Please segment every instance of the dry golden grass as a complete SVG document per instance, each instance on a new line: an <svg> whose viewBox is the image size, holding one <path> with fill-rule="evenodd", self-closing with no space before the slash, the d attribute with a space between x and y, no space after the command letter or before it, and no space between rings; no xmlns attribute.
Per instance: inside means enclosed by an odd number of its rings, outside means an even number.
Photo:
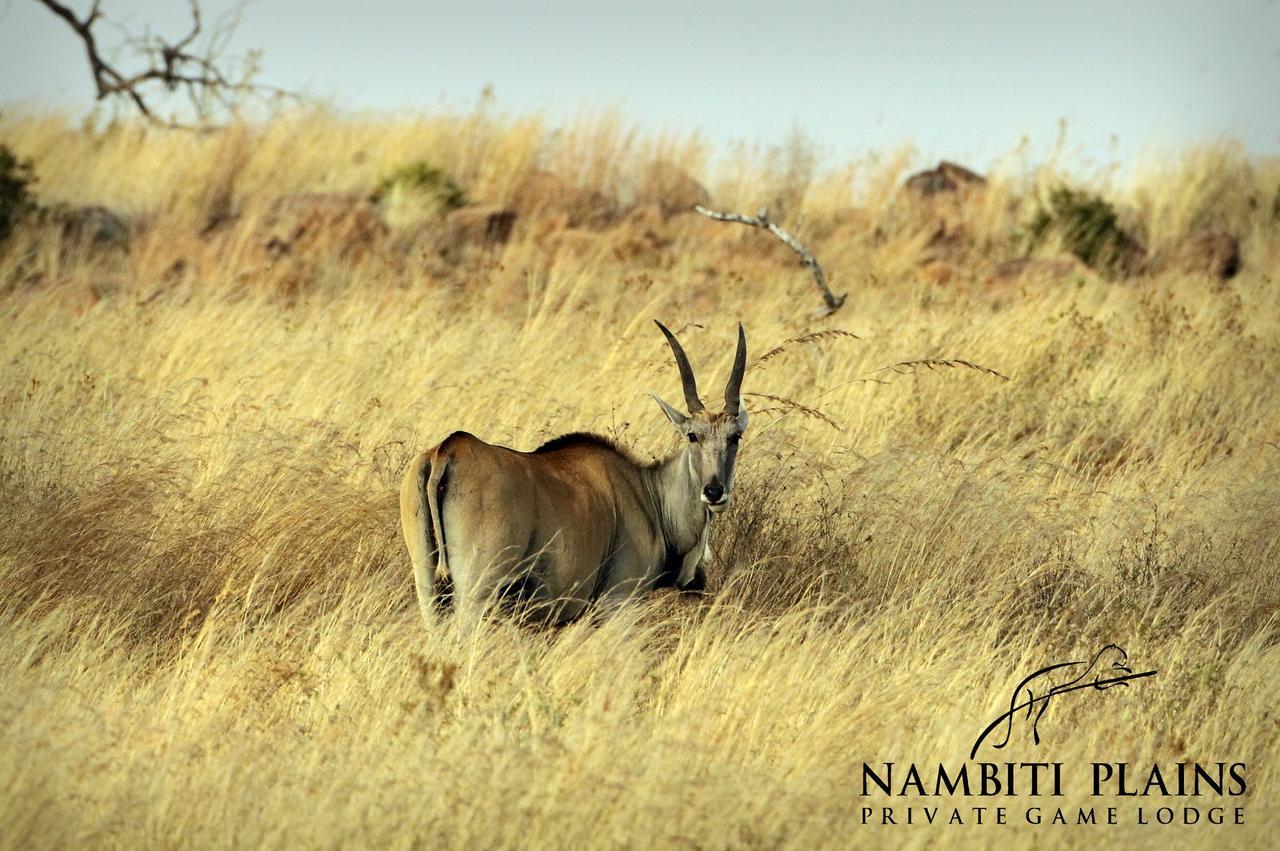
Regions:
<svg viewBox="0 0 1280 851"><path fill-rule="evenodd" d="M108 204L146 223L126 252L60 247L56 234L33 227L0 251L4 414L0 442L0 842L7 847L814 847L888 845L1260 846L1275 842L1280 802L1280 661L1276 617L1280 596L1280 314L1275 165L1223 151L1195 153L1120 197L1128 216L1161 244L1204 222L1232 227L1244 240L1245 270L1226 286L1175 274L1117 282L1091 276L991 294L978 285L984 263L999 261L1034 175L1003 177L973 213L951 285L921 283L915 270L927 245L892 195L906 159L897 155L811 176L804 150L731 153L708 184L719 206L748 210L780 198L850 303L830 320L810 318L817 299L804 272L731 226L686 219L637 247L624 222L605 234L578 234L584 253L550 253L543 241L564 223L523 220L503 253L446 262L402 232L364 250L263 254L258 219L274 197L301 191L365 191L396 164L422 158L442 165L480 201L503 202L535 164L625 204L643 164L662 157L708 178L711 151L700 139L650 138L605 115L551 136L539 121L479 113L392 123L305 115L203 138L123 127L88 133L57 118L6 118L0 136L36 163L42 200ZM735 319L744 321L753 353L744 388L757 413L742 449L736 506L713 530L712 597L657 596L610 621L543 633L496 622L476 635L422 631L398 528L394 493L410 455L457 427L521 448L568 430L592 429L660 454L672 438L646 390L674 394L677 380L653 316L677 330L709 388L727 374ZM957 763L1024 673L1089 653L1110 641L1159 677L1052 708L1039 747L1020 739L993 760L1248 763L1245 826L1166 828L1125 824L1113 828L861 826L861 763ZM1079 781L1050 806L1102 806ZM202 236L209 218L242 217Z"/></svg>

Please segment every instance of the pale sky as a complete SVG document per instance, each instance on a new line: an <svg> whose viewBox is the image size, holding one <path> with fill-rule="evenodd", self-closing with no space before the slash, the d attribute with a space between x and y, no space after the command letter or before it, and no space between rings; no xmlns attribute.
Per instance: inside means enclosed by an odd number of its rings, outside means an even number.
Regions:
<svg viewBox="0 0 1280 851"><path fill-rule="evenodd" d="M1242 140L1255 153L1280 154L1280 3L1275 0L1176 0L903 2L724 2L585 2L581 0L405 2L386 0L255 0L245 10L233 49L264 49L264 81L309 92L345 110L428 111L442 102L464 107L492 83L500 110L511 113L543 112L553 122L587 108L615 107L644 129L702 130L713 142L780 143L798 126L835 162L914 143L922 163L946 156L983 169L1028 136L1035 151L1046 151L1066 118L1069 155L1082 164L1101 165L1227 136ZM82 48L67 27L35 0L0 0L0 104L39 104L81 111L91 105L92 89ZM159 32L177 34L185 22L185 4L176 0L103 0L107 13L139 32L149 21ZM207 18L234 4L206 0ZM82 13L86 0L65 0Z"/></svg>

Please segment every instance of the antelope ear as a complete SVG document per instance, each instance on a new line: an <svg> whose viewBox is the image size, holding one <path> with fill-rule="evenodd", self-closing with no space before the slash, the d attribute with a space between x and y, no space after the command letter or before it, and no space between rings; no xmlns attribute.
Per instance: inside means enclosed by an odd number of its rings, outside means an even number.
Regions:
<svg viewBox="0 0 1280 851"><path fill-rule="evenodd" d="M746 431L748 425L749 417L747 409L744 405L740 405L737 417L737 426L740 433Z"/></svg>
<svg viewBox="0 0 1280 851"><path fill-rule="evenodd" d="M678 429L683 430L690 418L677 410L655 394L650 394L658 404L671 423Z"/></svg>

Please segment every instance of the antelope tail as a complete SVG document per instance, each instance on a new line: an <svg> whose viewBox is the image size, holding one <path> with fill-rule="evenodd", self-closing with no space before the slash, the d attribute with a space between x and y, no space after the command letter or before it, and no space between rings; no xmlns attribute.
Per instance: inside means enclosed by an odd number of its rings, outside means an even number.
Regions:
<svg viewBox="0 0 1280 851"><path fill-rule="evenodd" d="M403 478L400 493L400 509L402 529L414 571L416 592L423 617L431 621L434 609L447 607L451 599L451 580L447 565L440 507L449 459L441 453L429 451L420 454L411 462Z"/></svg>

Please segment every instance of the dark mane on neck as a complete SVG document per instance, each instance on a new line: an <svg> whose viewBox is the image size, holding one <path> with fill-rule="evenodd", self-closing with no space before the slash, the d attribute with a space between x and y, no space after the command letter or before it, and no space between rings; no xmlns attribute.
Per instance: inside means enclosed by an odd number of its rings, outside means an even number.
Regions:
<svg viewBox="0 0 1280 851"><path fill-rule="evenodd" d="M631 462L641 466L648 467L654 466L653 462L643 462L634 457L632 453L609 438L597 434L586 432L572 432L554 438L537 447L532 454L542 454L575 447L584 447L588 446L602 448L621 456Z"/></svg>
<svg viewBox="0 0 1280 851"><path fill-rule="evenodd" d="M622 452L621 448L612 440L601 435L585 432L574 432L558 436L542 444L533 451L534 454L545 453L567 448L581 446L596 446L618 452Z"/></svg>

